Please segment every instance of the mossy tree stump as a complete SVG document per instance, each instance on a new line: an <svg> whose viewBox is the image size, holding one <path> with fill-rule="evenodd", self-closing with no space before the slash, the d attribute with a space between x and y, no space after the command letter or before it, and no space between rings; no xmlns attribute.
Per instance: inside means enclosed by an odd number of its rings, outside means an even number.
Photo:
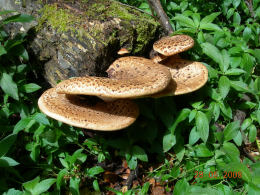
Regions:
<svg viewBox="0 0 260 195"><path fill-rule="evenodd" d="M31 55L35 57L37 63L44 65L44 75L47 80L52 86L56 85L57 81L66 79L72 77L88 75L103 76L105 71L112 62L119 57L116 52L121 48L126 48L133 55L146 55L152 48L152 44L158 37L161 31L159 24L152 17L133 8L122 4L113 0L80 0L76 1L70 0L61 0L57 1L51 0L25 0L15 4L13 0L0 0L0 8L9 9L14 9L20 12L24 12L35 16L37 24L29 26L29 48Z"/></svg>

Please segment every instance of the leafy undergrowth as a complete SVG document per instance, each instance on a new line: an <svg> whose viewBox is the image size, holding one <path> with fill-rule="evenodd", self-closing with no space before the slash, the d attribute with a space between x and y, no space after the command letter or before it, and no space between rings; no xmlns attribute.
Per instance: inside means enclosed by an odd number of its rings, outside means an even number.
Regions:
<svg viewBox="0 0 260 195"><path fill-rule="evenodd" d="M0 112L0 192L6 194L64 194L69 191L73 194L98 194L102 192L108 194L213 194L260 194L260 188L260 130L260 80L259 73L260 51L259 46L260 22L260 1L226 0L209 1L195 0L190 1L184 0L167 1L163 0L162 4L170 19L176 34L187 34L193 37L195 41L195 47L182 54L183 58L203 62L209 70L209 79L205 87L194 93L180 96L157 99L141 99L137 101L141 109L141 114L137 121L130 127L120 132L102 133L74 128L58 122L47 117L38 110L37 99L42 92L33 71L37 69L31 65L24 43L26 39L26 34L18 34L13 38L5 32L4 25L13 22L30 22L33 18L26 15L16 15L0 21L0 29L0 99L1 103ZM150 13L148 4L143 0L120 0ZM0 12L2 16L9 12Z"/></svg>

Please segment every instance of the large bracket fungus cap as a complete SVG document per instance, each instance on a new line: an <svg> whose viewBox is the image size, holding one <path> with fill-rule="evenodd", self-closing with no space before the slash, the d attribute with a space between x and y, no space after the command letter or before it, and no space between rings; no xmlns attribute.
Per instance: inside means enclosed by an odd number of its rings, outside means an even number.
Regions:
<svg viewBox="0 0 260 195"><path fill-rule="evenodd" d="M165 56L171 56L178 53L185 51L193 47L194 43L194 41L190 36L186 35L174 35L176 36L169 37L169 36L161 38L160 40L156 41L153 45L153 49L159 53Z"/></svg>
<svg viewBox="0 0 260 195"><path fill-rule="evenodd" d="M206 83L208 79L208 71L207 69L202 63L198 62L181 59L172 58L170 57L163 62L164 65L168 67L170 71L172 76L172 80L168 87L164 90L163 91L153 95L152 97L158 97L175 95L179 95L189 93L197 90L206 84Z"/></svg>
<svg viewBox="0 0 260 195"><path fill-rule="evenodd" d="M140 57L122 57L117 60L111 65L107 71L110 78L98 77L80 77L74 78L60 82L56 87L57 92L59 93L97 96L103 99L109 98L113 99L122 98L135 98L142 97L156 93L161 91L166 88L169 83L171 79L171 74L167 67L153 62L151 60Z"/></svg>
<svg viewBox="0 0 260 195"><path fill-rule="evenodd" d="M70 125L82 128L104 131L110 131L119 130L125 128L129 126L135 121L139 114L139 110L137 105L133 102L129 100L119 100L112 102L107 103L105 102L99 102L94 105L90 105L90 103L85 99L75 95L71 95L59 94L56 92L55 88L51 88L42 94L38 101L38 105L41 111L50 117Z"/></svg>

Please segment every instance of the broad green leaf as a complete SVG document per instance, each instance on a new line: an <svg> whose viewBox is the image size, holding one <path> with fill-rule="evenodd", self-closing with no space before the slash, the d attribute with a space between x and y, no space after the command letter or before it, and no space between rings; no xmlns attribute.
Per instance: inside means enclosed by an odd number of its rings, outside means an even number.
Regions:
<svg viewBox="0 0 260 195"><path fill-rule="evenodd" d="M180 111L176 119L173 124L170 128L171 133L174 134L176 128L179 123L185 120L188 116L190 112L190 109L185 108L181 110L181 113Z"/></svg>
<svg viewBox="0 0 260 195"><path fill-rule="evenodd" d="M223 71L226 72L229 67L230 61L230 57L228 53L224 48L221 52L223 60Z"/></svg>
<svg viewBox="0 0 260 195"><path fill-rule="evenodd" d="M176 139L175 135L174 135L170 133L169 133L165 135L164 134L163 141L163 151L166 152L170 150L176 143Z"/></svg>
<svg viewBox="0 0 260 195"><path fill-rule="evenodd" d="M211 23L203 23L205 24L200 24L200 29L208 30L217 31L222 31L222 30L218 25Z"/></svg>
<svg viewBox="0 0 260 195"><path fill-rule="evenodd" d="M222 55L218 49L219 48L217 48L213 45L212 44L207 42L208 43L205 43L201 44L201 48L202 47L204 53L214 60L215 62L219 64L221 71L224 72L223 58Z"/></svg>
<svg viewBox="0 0 260 195"><path fill-rule="evenodd" d="M234 144L229 142L225 142L223 145L223 148L222 149L230 159L234 162L240 162L240 157L239 159L240 153L238 149Z"/></svg>
<svg viewBox="0 0 260 195"><path fill-rule="evenodd" d="M243 92L249 92L248 85L242 81L231 81L230 79L230 83L231 87L238 91Z"/></svg>
<svg viewBox="0 0 260 195"><path fill-rule="evenodd" d="M1 56L7 53L7 52L3 46L1 44L0 47L0 56Z"/></svg>
<svg viewBox="0 0 260 195"><path fill-rule="evenodd" d="M16 12L18 11L12 10L2 10L4 11L0 11L0 15L5 15L11 13Z"/></svg>
<svg viewBox="0 0 260 195"><path fill-rule="evenodd" d="M132 149L132 155L136 157L138 159L145 162L148 162L148 159L147 155L144 150L140 147L135 145Z"/></svg>
<svg viewBox="0 0 260 195"><path fill-rule="evenodd" d="M236 11L233 15L233 22L234 24L238 24L239 25L241 21L241 18L239 13L237 12Z"/></svg>
<svg viewBox="0 0 260 195"><path fill-rule="evenodd" d="M200 21L200 14L196 13L194 13L191 15L194 23L197 29L199 27Z"/></svg>
<svg viewBox="0 0 260 195"><path fill-rule="evenodd" d="M224 166L224 171L228 172L230 171L234 171L232 172L236 171L237 173L239 172L243 173L240 175L242 175L242 179L247 182L251 181L252 179L252 178L251 174L249 170L246 166L246 165L243 164L239 162L231 162L233 163L226 164L225 168Z"/></svg>
<svg viewBox="0 0 260 195"><path fill-rule="evenodd" d="M18 165L19 163L14 160L14 159L7 157L1 157L0 160L0 167L9 167Z"/></svg>
<svg viewBox="0 0 260 195"><path fill-rule="evenodd" d="M59 171L57 178L56 185L58 190L60 190L61 185L65 175L68 174L68 170L67 169L63 169Z"/></svg>
<svg viewBox="0 0 260 195"><path fill-rule="evenodd" d="M39 176L34 179L25 183L23 183L23 186L27 191L32 192L35 187L40 181L40 177Z"/></svg>
<svg viewBox="0 0 260 195"><path fill-rule="evenodd" d="M186 16L178 14L178 15L174 17L174 20L178 21L183 26L194 28L196 28L195 24L194 24L193 20Z"/></svg>
<svg viewBox="0 0 260 195"><path fill-rule="evenodd" d="M200 138L204 141L202 142L206 142L208 138L209 134L209 122L206 115L203 112L199 111L198 111L196 115L196 127L197 131L200 136Z"/></svg>
<svg viewBox="0 0 260 195"><path fill-rule="evenodd" d="M46 117L47 116L41 113L37 113L37 114L33 116L33 120L34 119L39 123L45 125L50 125L48 118Z"/></svg>
<svg viewBox="0 0 260 195"><path fill-rule="evenodd" d="M194 119L197 113L197 110L195 109L191 111L189 115L189 123Z"/></svg>
<svg viewBox="0 0 260 195"><path fill-rule="evenodd" d="M17 134L11 134L7 136L0 140L0 157L4 156L8 151L11 147L15 141L17 136Z"/></svg>
<svg viewBox="0 0 260 195"><path fill-rule="evenodd" d="M237 134L239 130L240 126L240 121L235 121L230 123L225 127L224 132L224 140L227 141L228 141L234 138Z"/></svg>
<svg viewBox="0 0 260 195"><path fill-rule="evenodd" d="M211 151L209 149L205 144L201 144L197 146L195 150L195 153L197 157L208 157L213 156L214 153Z"/></svg>
<svg viewBox="0 0 260 195"><path fill-rule="evenodd" d="M127 161L127 162L130 169L133 170L137 167L137 158L134 156L133 155L129 161Z"/></svg>
<svg viewBox="0 0 260 195"><path fill-rule="evenodd" d="M142 188L140 192L140 195L144 195L148 194L149 189L150 185L150 184L151 183L147 182L145 183L144 183ZM139 194L138 193L138 195L139 195Z"/></svg>
<svg viewBox="0 0 260 195"><path fill-rule="evenodd" d="M24 118L22 119L16 124L14 128L13 133L17 133L24 129L25 129L32 119L33 118Z"/></svg>
<svg viewBox="0 0 260 195"><path fill-rule="evenodd" d="M249 140L250 142L254 142L256 140L257 130L255 126L255 125L252 124L249 128Z"/></svg>
<svg viewBox="0 0 260 195"><path fill-rule="evenodd" d="M243 37L246 42L249 40L252 35L252 31L251 28L247 27L246 27L243 32Z"/></svg>
<svg viewBox="0 0 260 195"><path fill-rule="evenodd" d="M242 0L233 0L233 3L232 1L234 8L237 8L239 5L241 1Z"/></svg>
<svg viewBox="0 0 260 195"><path fill-rule="evenodd" d="M248 195L259 195L260 193L260 187L250 182L249 184Z"/></svg>
<svg viewBox="0 0 260 195"><path fill-rule="evenodd" d="M26 93L31 93L36 91L40 89L41 87L38 85L34 83L31 83L23 85L23 88Z"/></svg>
<svg viewBox="0 0 260 195"><path fill-rule="evenodd" d="M234 8L230 8L227 13L227 19L229 19L234 13L235 9Z"/></svg>
<svg viewBox="0 0 260 195"><path fill-rule="evenodd" d="M234 68L227 70L225 73L225 75L240 75L246 73L243 69Z"/></svg>
<svg viewBox="0 0 260 195"><path fill-rule="evenodd" d="M73 195L80 195L79 190L79 185L81 180L79 179L81 178L71 177L70 180L69 189L70 187L70 193Z"/></svg>
<svg viewBox="0 0 260 195"><path fill-rule="evenodd" d="M46 179L42 181L36 185L32 192L32 194L37 195L39 195L47 191L56 181L56 179L52 178L48 178L50 179Z"/></svg>
<svg viewBox="0 0 260 195"><path fill-rule="evenodd" d="M230 64L232 68L236 68L239 67L240 63L241 63L242 59L241 57L230 57ZM230 55L230 50L228 51L229 53ZM227 73L229 70L226 71L226 72Z"/></svg>
<svg viewBox="0 0 260 195"><path fill-rule="evenodd" d="M260 126L260 110L257 110L256 113L257 120Z"/></svg>
<svg viewBox="0 0 260 195"><path fill-rule="evenodd" d="M220 108L219 104L218 104L215 102L213 102L214 104L213 112L214 120L217 121L219 117L220 113Z"/></svg>
<svg viewBox="0 0 260 195"><path fill-rule="evenodd" d="M243 139L242 135L240 131L239 130L237 134L233 139L233 140L236 144L237 146L241 146L242 144Z"/></svg>
<svg viewBox="0 0 260 195"><path fill-rule="evenodd" d="M220 15L221 12L215 12L205 17L201 20L201 24L204 24L213 22L215 18L219 15Z"/></svg>
<svg viewBox="0 0 260 195"><path fill-rule="evenodd" d="M17 190L16 190L13 188L10 189L6 192L3 193L3 195L24 195L24 192Z"/></svg>
<svg viewBox="0 0 260 195"><path fill-rule="evenodd" d="M93 187L96 192L100 192L99 183L98 185L98 180L95 179L93 182Z"/></svg>
<svg viewBox="0 0 260 195"><path fill-rule="evenodd" d="M0 85L3 91L10 96L16 100L19 100L17 84L14 82L12 78L9 74L3 73L1 78L0 81Z"/></svg>
<svg viewBox="0 0 260 195"><path fill-rule="evenodd" d="M193 145L194 144L199 140L200 136L196 129L196 127L193 127L190 133L189 138L189 145Z"/></svg>
<svg viewBox="0 0 260 195"><path fill-rule="evenodd" d="M96 167L93 167L87 170L87 175L90 177L92 177L101 173L105 171L104 170L103 168L99 166L94 166Z"/></svg>
<svg viewBox="0 0 260 195"><path fill-rule="evenodd" d="M241 130L243 131L249 127L252 123L252 120L249 118L248 118L244 120L241 126Z"/></svg>
<svg viewBox="0 0 260 195"><path fill-rule="evenodd" d="M221 76L218 83L219 89L219 91L223 99L225 99L227 95L229 92L230 88L230 84L229 79L225 76Z"/></svg>
<svg viewBox="0 0 260 195"><path fill-rule="evenodd" d="M26 22L30 22L34 20L34 17L26 14L19 14L17 15L16 15L9 17L4 20L3 19L3 24L7 24L13 22L20 22L24 23Z"/></svg>
<svg viewBox="0 0 260 195"><path fill-rule="evenodd" d="M175 183L173 194L176 195L186 195L189 189L189 184L185 178L182 179L177 181L176 185Z"/></svg>

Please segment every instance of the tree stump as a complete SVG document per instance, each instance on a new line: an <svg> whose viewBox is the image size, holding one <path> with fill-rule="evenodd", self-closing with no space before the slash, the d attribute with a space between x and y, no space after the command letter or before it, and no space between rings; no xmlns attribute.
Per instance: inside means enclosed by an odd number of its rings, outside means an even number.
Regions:
<svg viewBox="0 0 260 195"><path fill-rule="evenodd" d="M22 0L18 1L10 0L0 0L0 9L16 10L21 13L26 13L35 16L36 21L29 24L19 24L13 25L10 29L14 31L21 30L27 31L29 35L29 42L28 47L30 54L37 61L35 62L44 67L44 76L49 83L54 87L58 81L72 77L88 75L99 76L105 76L105 71L108 67L118 56L117 51L122 48L126 48L132 55L147 55L152 48L152 43L157 39L162 30L158 22L151 16L136 9L113 0L80 0L76 1L72 0Z"/></svg>

